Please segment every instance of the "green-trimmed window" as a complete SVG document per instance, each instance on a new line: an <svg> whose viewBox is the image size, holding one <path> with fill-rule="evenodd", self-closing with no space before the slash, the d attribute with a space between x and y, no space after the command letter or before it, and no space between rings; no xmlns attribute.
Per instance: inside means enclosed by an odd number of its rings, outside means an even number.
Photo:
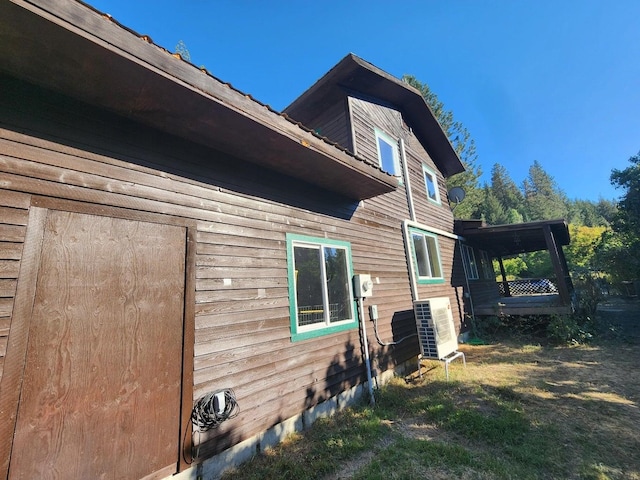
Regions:
<svg viewBox="0 0 640 480"><path fill-rule="evenodd" d="M411 243L415 269L417 274L418 283L443 283L444 281L440 259L439 249L437 236L418 229L410 229Z"/></svg>
<svg viewBox="0 0 640 480"><path fill-rule="evenodd" d="M353 274L350 243L346 242L291 234L287 234L287 252L292 341L301 340L357 327L351 281Z"/></svg>
<svg viewBox="0 0 640 480"><path fill-rule="evenodd" d="M430 168L423 164L423 174L425 182L425 186L428 199L440 205L440 198L437 177L434 171L433 172Z"/></svg>

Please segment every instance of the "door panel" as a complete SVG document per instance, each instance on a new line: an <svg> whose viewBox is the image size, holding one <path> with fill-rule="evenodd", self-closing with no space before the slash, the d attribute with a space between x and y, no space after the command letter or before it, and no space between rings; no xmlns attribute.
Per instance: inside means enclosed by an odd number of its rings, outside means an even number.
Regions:
<svg viewBox="0 0 640 480"><path fill-rule="evenodd" d="M83 478L138 479L177 464L179 455L180 401L181 397L186 235L186 229L181 227L69 212L49 211L47 215L26 354L26 361L9 470L9 478Z"/></svg>

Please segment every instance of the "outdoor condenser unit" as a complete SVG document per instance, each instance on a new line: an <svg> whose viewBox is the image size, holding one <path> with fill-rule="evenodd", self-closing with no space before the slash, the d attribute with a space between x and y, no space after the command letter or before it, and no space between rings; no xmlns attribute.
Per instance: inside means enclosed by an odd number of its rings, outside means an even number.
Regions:
<svg viewBox="0 0 640 480"><path fill-rule="evenodd" d="M445 297L414 301L414 311L421 352L421 358L435 359L444 361L448 380L448 364L456 358L461 357L466 366L466 361L463 353L457 351L458 345L449 298Z"/></svg>

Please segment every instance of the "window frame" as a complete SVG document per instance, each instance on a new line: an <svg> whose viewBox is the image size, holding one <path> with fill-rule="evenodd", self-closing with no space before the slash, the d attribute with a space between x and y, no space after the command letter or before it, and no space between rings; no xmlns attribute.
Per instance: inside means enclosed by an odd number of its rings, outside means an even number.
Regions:
<svg viewBox="0 0 640 480"><path fill-rule="evenodd" d="M438 179L435 171L426 165L422 163L423 176L425 187L426 195L428 200L436 204L440 205L441 203ZM429 188L429 182L426 177L429 177L434 189L435 198L430 195Z"/></svg>
<svg viewBox="0 0 640 480"><path fill-rule="evenodd" d="M480 250L481 256L481 261L483 276L486 280L491 280L496 281L496 276L492 261L487 251L485 250Z"/></svg>
<svg viewBox="0 0 640 480"><path fill-rule="evenodd" d="M358 328L358 319L352 284L353 270L351 247L349 242L337 240L287 233L286 237L288 280L289 306L291 340L294 342ZM307 325L298 325L297 286L295 268L295 246L305 248L318 248L322 254L323 264L325 257L325 248L335 248L345 250L348 282L349 305L351 312L350 318L339 321L331 322L329 317L330 313L328 308L329 302L325 267L321 267L321 281L324 286L322 290L324 318L324 322Z"/></svg>
<svg viewBox="0 0 640 480"><path fill-rule="evenodd" d="M380 169L396 177L401 178L400 151L399 152L398 140L396 140L390 135L378 128L374 128L378 164ZM394 171L388 171L384 169L382 152L380 146L380 140L381 140L390 146L392 151L392 162Z"/></svg>
<svg viewBox="0 0 640 480"><path fill-rule="evenodd" d="M416 227L409 227L408 231L414 274L418 284L441 284L445 282L439 243L438 235L421 229ZM437 275L429 275L431 276L420 275L420 263L417 254L414 241L414 235L420 235L423 239L426 255L426 260L432 265L431 261L433 256L437 261ZM429 243L426 238L432 241L435 252L429 252Z"/></svg>
<svg viewBox="0 0 640 480"><path fill-rule="evenodd" d="M465 244L461 244L463 263L466 275L468 280L480 280L479 272L474 250L471 246Z"/></svg>

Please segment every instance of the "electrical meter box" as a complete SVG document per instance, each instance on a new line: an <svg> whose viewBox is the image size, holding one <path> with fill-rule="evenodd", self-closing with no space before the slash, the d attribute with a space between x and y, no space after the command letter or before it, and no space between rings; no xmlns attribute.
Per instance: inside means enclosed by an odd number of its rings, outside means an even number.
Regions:
<svg viewBox="0 0 640 480"><path fill-rule="evenodd" d="M373 292L373 283L369 274L359 274L354 276L354 294L356 298L361 298L368 297L372 296Z"/></svg>

